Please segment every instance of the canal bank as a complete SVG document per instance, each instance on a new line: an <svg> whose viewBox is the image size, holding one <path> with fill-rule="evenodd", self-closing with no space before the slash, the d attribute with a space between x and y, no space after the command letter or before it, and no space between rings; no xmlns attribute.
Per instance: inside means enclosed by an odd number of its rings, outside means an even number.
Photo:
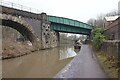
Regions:
<svg viewBox="0 0 120 80"><path fill-rule="evenodd" d="M97 61L97 60L94 54L93 53L93 52L88 45L82 45L81 51L79 53L70 63L57 74L55 74L57 75L53 77L56 78L107 78L107 76L101 68Z"/></svg>

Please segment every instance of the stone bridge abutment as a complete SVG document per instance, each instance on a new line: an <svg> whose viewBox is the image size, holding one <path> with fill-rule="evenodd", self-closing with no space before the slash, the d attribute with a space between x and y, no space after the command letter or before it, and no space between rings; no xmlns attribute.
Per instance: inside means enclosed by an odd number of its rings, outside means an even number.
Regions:
<svg viewBox="0 0 120 80"><path fill-rule="evenodd" d="M37 49L44 49L54 47L56 47L58 42L56 32L52 30L50 30L50 22L48 21L48 17L46 13L44 13L38 14L25 11L20 10L7 7L3 6L0 7L2 7L2 11L0 11L0 20L2 20L2 24L1 25L10 27L17 30L19 32L32 43L36 50Z"/></svg>
<svg viewBox="0 0 120 80"><path fill-rule="evenodd" d="M39 42L40 44L40 39L38 39L36 34L35 33L32 29L32 26L27 23L27 22L22 19L15 16L10 15L6 14L0 14L0 20L2 20L2 24L1 25L5 26L10 27L16 30L20 33L32 43L35 49L39 49L40 47Z"/></svg>

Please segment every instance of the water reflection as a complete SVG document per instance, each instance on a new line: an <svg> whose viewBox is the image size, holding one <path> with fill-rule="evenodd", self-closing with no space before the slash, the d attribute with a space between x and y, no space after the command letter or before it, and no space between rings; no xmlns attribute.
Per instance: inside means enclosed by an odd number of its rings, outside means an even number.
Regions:
<svg viewBox="0 0 120 80"><path fill-rule="evenodd" d="M60 50L60 56L59 60L65 59L68 58L73 57L77 55L74 50L73 48L68 48L64 50L62 50L64 49Z"/></svg>
<svg viewBox="0 0 120 80"><path fill-rule="evenodd" d="M50 78L54 76L56 74L67 64L73 59L73 57L77 55L74 51L73 46L69 46L65 45L66 46L62 46L57 48L52 49L42 50L38 52L33 53L25 56L13 59L5 60L3 62L3 66L2 64L3 70L3 77L6 78Z"/></svg>

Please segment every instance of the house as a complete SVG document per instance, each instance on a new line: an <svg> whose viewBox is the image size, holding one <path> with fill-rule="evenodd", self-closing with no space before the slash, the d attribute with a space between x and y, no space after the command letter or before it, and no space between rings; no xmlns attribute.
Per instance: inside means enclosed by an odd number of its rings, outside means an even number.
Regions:
<svg viewBox="0 0 120 80"><path fill-rule="evenodd" d="M120 40L120 17L118 16L108 16L110 17L105 17L104 20L104 26L105 32L107 36L108 40Z"/></svg>

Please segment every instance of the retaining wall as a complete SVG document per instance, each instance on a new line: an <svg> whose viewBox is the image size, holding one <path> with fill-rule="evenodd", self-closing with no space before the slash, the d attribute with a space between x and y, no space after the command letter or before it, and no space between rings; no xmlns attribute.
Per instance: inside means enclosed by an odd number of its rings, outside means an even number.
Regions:
<svg viewBox="0 0 120 80"><path fill-rule="evenodd" d="M119 54L120 56L120 40L107 40L109 41L105 41L103 44L101 49L104 51L106 56L113 56L118 59L120 58Z"/></svg>

